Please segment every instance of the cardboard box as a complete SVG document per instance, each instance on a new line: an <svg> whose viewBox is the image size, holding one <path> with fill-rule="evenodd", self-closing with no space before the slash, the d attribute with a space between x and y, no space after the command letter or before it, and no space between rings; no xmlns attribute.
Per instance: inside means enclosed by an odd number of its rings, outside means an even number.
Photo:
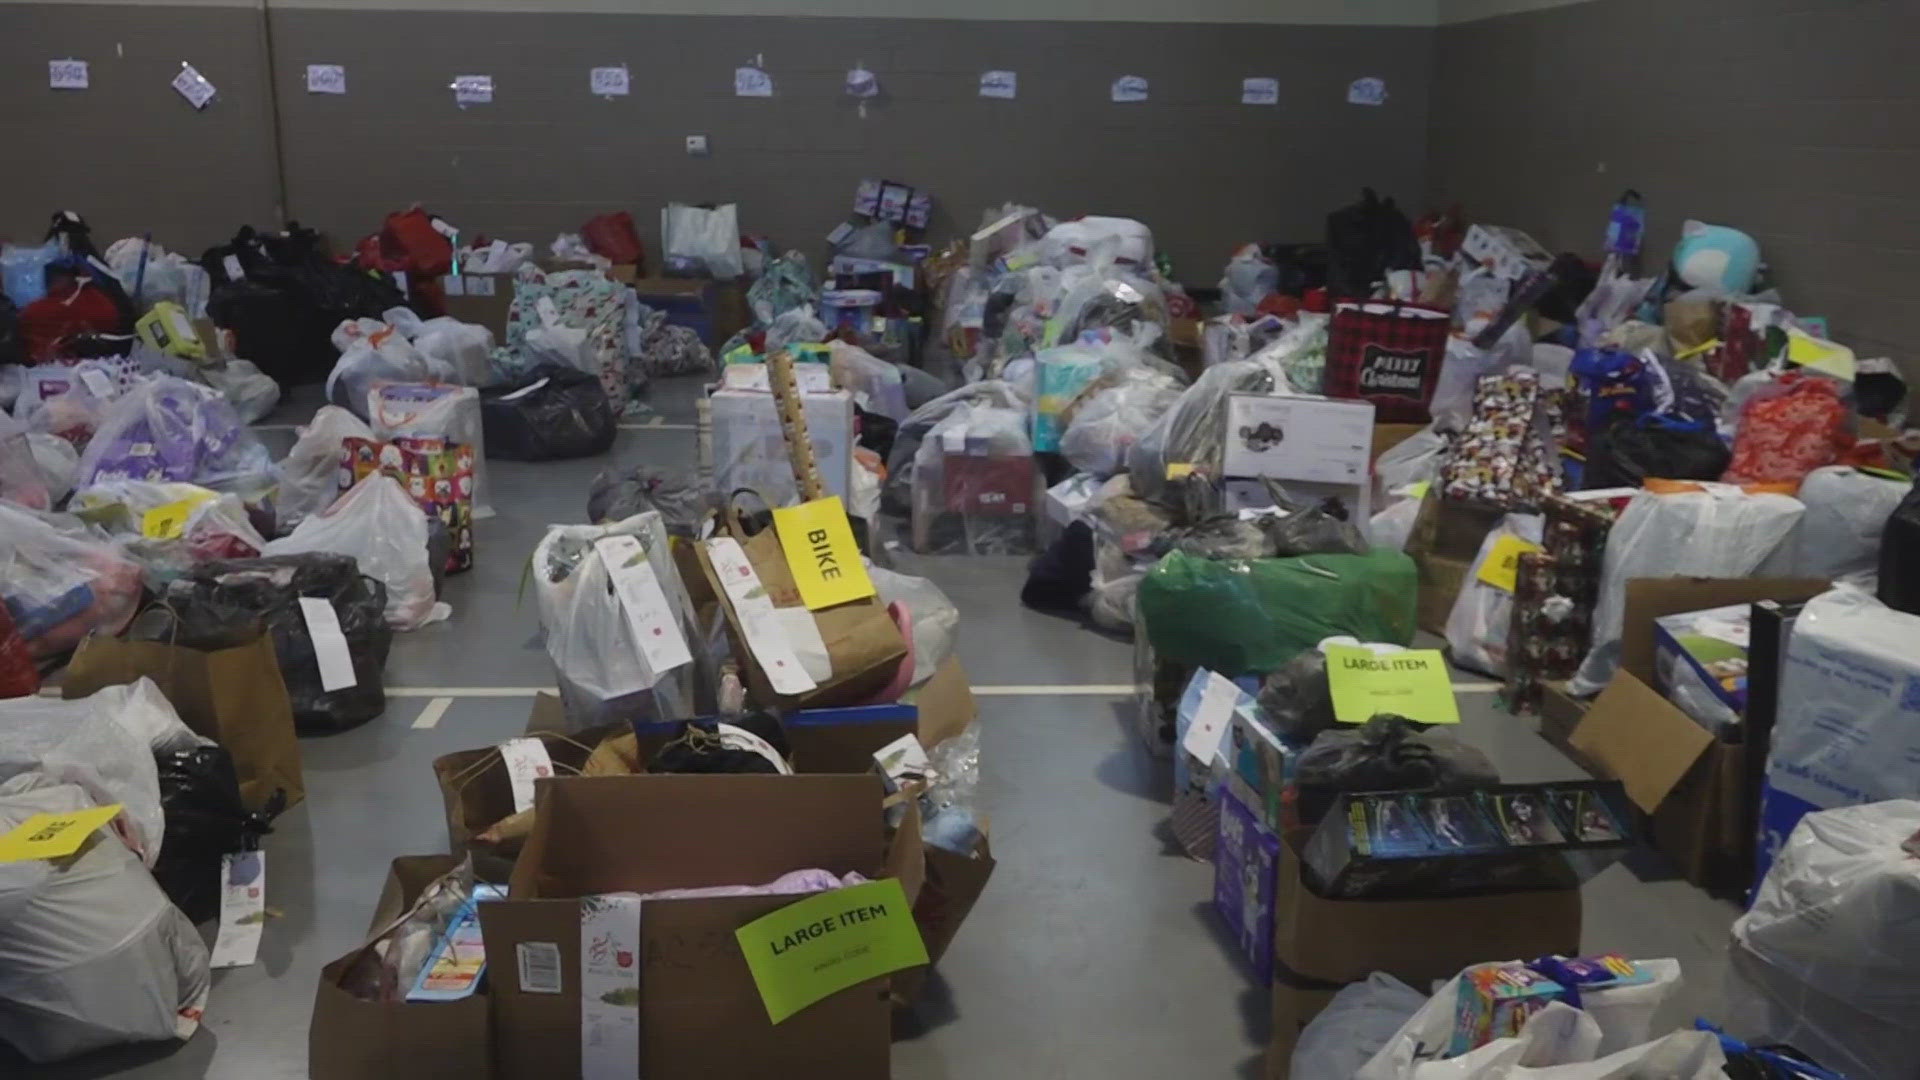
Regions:
<svg viewBox="0 0 1920 1080"><path fill-rule="evenodd" d="M314 1080L409 1080L420 1077L469 1078L483 1080L494 1075L491 1035L491 999L483 992L459 1001L427 1003L389 1003L361 1001L340 988L338 981L361 950L357 949L322 968L309 1029L309 1076ZM458 865L454 856L404 856L393 861L387 882L368 928L369 938L409 909L428 885Z"/></svg>
<svg viewBox="0 0 1920 1080"><path fill-rule="evenodd" d="M710 348L717 349L750 321L743 287L739 282L689 278L643 277L626 281L635 288L640 302L650 308L665 312L670 325L683 326L695 331Z"/></svg>
<svg viewBox="0 0 1920 1080"><path fill-rule="evenodd" d="M1496 527L1506 512L1498 508L1438 498L1431 490L1420 508L1405 549L1415 562L1418 580L1417 624L1420 629L1444 635L1447 618L1487 534Z"/></svg>
<svg viewBox="0 0 1920 1080"><path fill-rule="evenodd" d="M1370 462L1376 462L1383 453L1426 429L1430 425L1414 424L1376 423L1374 427L1370 452Z"/></svg>
<svg viewBox="0 0 1920 1080"><path fill-rule="evenodd" d="M1655 619L1664 615L1769 599L1791 602L1811 598L1830 587L1824 579L1712 579L1708 578L1633 579L1626 584L1620 671L1568 729L1578 703L1561 688L1549 688L1543 700L1542 733L1551 740L1562 736L1576 761L1598 777L1622 780L1635 804L1650 816L1654 846L1671 860L1690 883L1711 890L1738 890L1749 879L1753 840L1749 827L1756 792L1749 790L1749 754L1765 751L1746 744L1741 729L1730 729L1717 738L1654 690Z"/></svg>
<svg viewBox="0 0 1920 1080"><path fill-rule="evenodd" d="M1228 398L1222 474L1227 477L1272 479L1365 487L1368 482L1373 433L1374 407L1371 403L1319 398L1232 393Z"/></svg>
<svg viewBox="0 0 1920 1080"><path fill-rule="evenodd" d="M488 845L473 846L473 837L515 812L509 771L494 745L444 754L432 763L446 811L450 853L455 857L472 854L474 870L479 880L504 884L508 879L521 845L518 840L496 847ZM535 706L535 719L529 726L541 738L559 774L572 775L578 772L604 732L569 736L555 733L564 727L564 717L559 727L533 727L533 723L546 723L540 716L547 708L564 712L558 698L552 695L538 695Z"/></svg>
<svg viewBox="0 0 1920 1080"><path fill-rule="evenodd" d="M769 392L722 389L711 392L707 398L714 491L732 492L744 487L763 492L777 507L799 501L788 451L775 400ZM854 440L854 406L851 394L843 389L822 393L802 393L803 408L819 474L827 492L850 504Z"/></svg>
<svg viewBox="0 0 1920 1080"><path fill-rule="evenodd" d="M444 304L447 314L458 320L483 326L492 332L498 345L505 345L508 316L515 290L515 276L509 273L493 274L463 273L442 277L441 284L445 295Z"/></svg>
<svg viewBox="0 0 1920 1080"><path fill-rule="evenodd" d="M1475 224L1471 226L1463 239L1459 250L1461 255L1491 270L1496 276L1516 282L1534 270L1544 269L1552 263L1552 255L1529 235L1516 228Z"/></svg>

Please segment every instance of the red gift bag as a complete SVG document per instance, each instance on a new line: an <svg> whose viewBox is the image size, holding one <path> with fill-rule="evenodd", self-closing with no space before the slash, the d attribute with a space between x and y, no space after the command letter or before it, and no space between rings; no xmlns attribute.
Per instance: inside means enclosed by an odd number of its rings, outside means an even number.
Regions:
<svg viewBox="0 0 1920 1080"><path fill-rule="evenodd" d="M444 222L416 206L406 211L389 214L384 223L380 236L380 250L387 260L399 262L408 275L430 278L446 274L451 270L454 253L451 236L454 230Z"/></svg>
<svg viewBox="0 0 1920 1080"><path fill-rule="evenodd" d="M1430 419L1429 406L1434 393L1451 326L1451 316L1447 311L1408 303L1372 300L1339 302L1330 323L1323 393L1334 398L1367 400L1376 406L1376 423L1425 423Z"/></svg>
<svg viewBox="0 0 1920 1080"><path fill-rule="evenodd" d="M1855 438L1849 429L1850 410L1841 398L1839 386L1830 379L1790 372L1754 391L1742 406L1732 449L1731 465L1722 480L1732 483L1779 483L1797 485L1814 469L1838 462L1853 446Z"/></svg>
<svg viewBox="0 0 1920 1080"><path fill-rule="evenodd" d="M581 232L583 240L591 251L608 259L616 265L631 264L639 268L644 261L644 248L631 215L626 211L597 215L583 226Z"/></svg>

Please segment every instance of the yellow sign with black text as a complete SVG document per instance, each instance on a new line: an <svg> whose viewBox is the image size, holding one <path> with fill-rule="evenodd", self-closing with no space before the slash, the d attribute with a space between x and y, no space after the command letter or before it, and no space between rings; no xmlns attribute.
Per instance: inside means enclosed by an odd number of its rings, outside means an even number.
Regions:
<svg viewBox="0 0 1920 1080"><path fill-rule="evenodd" d="M1427 724L1457 724L1461 720L1446 663L1440 650L1412 650L1390 653L1376 653L1370 649L1330 644L1325 649L1330 693L1336 721L1359 725L1377 714L1388 714Z"/></svg>
<svg viewBox="0 0 1920 1080"><path fill-rule="evenodd" d="M841 500L836 495L793 506L773 510L774 525L787 562L803 602L809 610L820 610L872 596L877 592L867 572Z"/></svg>
<svg viewBox="0 0 1920 1080"><path fill-rule="evenodd" d="M808 1006L843 989L900 970L929 963L928 954L899 881L891 878L821 893L782 908L740 928L736 935L772 1023L778 1024Z"/></svg>
<svg viewBox="0 0 1920 1080"><path fill-rule="evenodd" d="M1505 592L1512 593L1517 585L1518 559L1522 554L1541 551L1542 547L1511 533L1503 533L1495 541L1477 576L1481 582Z"/></svg>
<svg viewBox="0 0 1920 1080"><path fill-rule="evenodd" d="M0 838L0 863L5 863L39 859L60 859L76 852L93 832L114 819L122 810L121 803L63 813L40 813L28 818L17 827Z"/></svg>

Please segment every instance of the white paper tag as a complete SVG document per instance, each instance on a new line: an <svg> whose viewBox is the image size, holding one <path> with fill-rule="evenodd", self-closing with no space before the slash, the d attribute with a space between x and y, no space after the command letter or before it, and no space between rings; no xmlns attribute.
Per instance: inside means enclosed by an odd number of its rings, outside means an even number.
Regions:
<svg viewBox="0 0 1920 1080"><path fill-rule="evenodd" d="M491 276L482 276L467 278L467 295L475 297L492 297L496 295L496 282Z"/></svg>
<svg viewBox="0 0 1920 1080"><path fill-rule="evenodd" d="M264 891L265 887L264 852L252 851L223 855L220 872L222 886L218 933L212 950L210 966L217 969L248 966L255 962L263 933L265 916Z"/></svg>
<svg viewBox="0 0 1920 1080"><path fill-rule="evenodd" d="M429 216L429 226L436 232L450 241L456 240L459 230L449 222L437 215Z"/></svg>
<svg viewBox="0 0 1920 1080"><path fill-rule="evenodd" d="M550 328L559 324L560 316L555 303L550 297L542 296L536 300L536 311L543 324Z"/></svg>
<svg viewBox="0 0 1920 1080"><path fill-rule="evenodd" d="M595 67L590 70L590 92L597 96L628 96L630 92L630 80L628 67L622 66Z"/></svg>
<svg viewBox="0 0 1920 1080"><path fill-rule="evenodd" d="M1384 80L1376 77L1365 77L1353 81L1349 86L1346 99L1349 104L1372 106L1381 106L1385 104L1388 96Z"/></svg>
<svg viewBox="0 0 1920 1080"><path fill-rule="evenodd" d="M222 266L230 282L237 282L245 278L244 270L236 255L229 254L222 257Z"/></svg>
<svg viewBox="0 0 1920 1080"><path fill-rule="evenodd" d="M508 772L516 813L530 810L534 803L534 789L536 779L554 776L552 761L544 741L538 738L525 737L506 740L498 748Z"/></svg>
<svg viewBox="0 0 1920 1080"><path fill-rule="evenodd" d="M581 898L580 949L580 1024L581 1080L630 1080L642 1075L640 1061L641 1032L640 1007L642 900L635 894L610 894Z"/></svg>
<svg viewBox="0 0 1920 1080"><path fill-rule="evenodd" d="M630 534L596 538L595 547L601 557L622 607L635 643L653 680L672 669L691 662L690 652L654 569L640 541Z"/></svg>
<svg viewBox="0 0 1920 1080"><path fill-rule="evenodd" d="M300 605L316 658L323 690L327 692L354 687L357 681L347 643L331 601L325 598L300 597Z"/></svg>
<svg viewBox="0 0 1920 1080"><path fill-rule="evenodd" d="M455 77L452 87L456 103L460 105L477 104L487 104L492 102L494 90L493 81L490 75L463 75Z"/></svg>
<svg viewBox="0 0 1920 1080"><path fill-rule="evenodd" d="M978 93L980 97L1010 100L1017 98L1017 73L1013 71L1001 70L984 71L980 76Z"/></svg>
<svg viewBox="0 0 1920 1080"><path fill-rule="evenodd" d="M776 692L789 695L803 693L817 688L817 684L807 673L784 633L784 626L762 584L737 541L728 536L706 540L709 558L740 623L743 637Z"/></svg>
<svg viewBox="0 0 1920 1080"><path fill-rule="evenodd" d="M96 368L84 368L79 370L78 376L90 394L98 399L104 400L112 397L115 392L113 381L105 374Z"/></svg>
<svg viewBox="0 0 1920 1080"><path fill-rule="evenodd" d="M789 644L800 661L808 676L817 682L830 678L832 674L831 660L813 613L803 606L774 609Z"/></svg>
<svg viewBox="0 0 1920 1080"><path fill-rule="evenodd" d="M391 276L395 287L400 291L403 296L407 294L409 290L409 282L407 273L404 271L393 271Z"/></svg>
<svg viewBox="0 0 1920 1080"><path fill-rule="evenodd" d="M183 63L181 71L174 77L171 84L175 90L197 110L203 109L216 94L215 86L191 65Z"/></svg>
<svg viewBox="0 0 1920 1080"><path fill-rule="evenodd" d="M311 94L345 95L347 91L345 71L343 65L333 64L311 64L306 66L306 89Z"/></svg>
<svg viewBox="0 0 1920 1080"><path fill-rule="evenodd" d="M1201 698L1182 743L1182 749L1192 757L1210 765L1222 747L1240 691L1232 681L1209 670L1207 684L1203 687Z"/></svg>
<svg viewBox="0 0 1920 1080"><path fill-rule="evenodd" d="M49 60L49 86L53 89L88 89L90 85L90 71L88 61L72 59Z"/></svg>
<svg viewBox="0 0 1920 1080"><path fill-rule="evenodd" d="M1267 77L1252 77L1243 79L1241 98L1241 103L1247 105L1277 105L1279 94L1277 78Z"/></svg>
<svg viewBox="0 0 1920 1080"><path fill-rule="evenodd" d="M448 275L442 279L443 294L450 297L466 295L465 283L467 278L457 275Z"/></svg>
<svg viewBox="0 0 1920 1080"><path fill-rule="evenodd" d="M1148 100L1149 84L1145 77L1134 75L1125 75L1115 80L1112 85L1110 95L1112 101L1118 103L1144 102Z"/></svg>
<svg viewBox="0 0 1920 1080"><path fill-rule="evenodd" d="M549 377L543 377L535 382L501 397L499 401L513 401L532 393L548 384L550 380Z"/></svg>
<svg viewBox="0 0 1920 1080"><path fill-rule="evenodd" d="M736 68L734 75L734 91L737 97L771 97L773 93L773 82L769 74L759 67L745 66Z"/></svg>
<svg viewBox="0 0 1920 1080"><path fill-rule="evenodd" d="M557 944L552 942L520 942L515 947L520 991L527 993L560 994L563 990L562 968Z"/></svg>

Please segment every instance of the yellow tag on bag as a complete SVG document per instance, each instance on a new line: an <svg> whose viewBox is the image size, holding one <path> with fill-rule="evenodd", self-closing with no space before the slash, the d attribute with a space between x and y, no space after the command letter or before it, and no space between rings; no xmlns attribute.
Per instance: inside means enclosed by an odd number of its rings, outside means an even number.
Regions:
<svg viewBox="0 0 1920 1080"><path fill-rule="evenodd" d="M183 535L194 511L198 506L216 497L210 492L198 492L187 497L155 507L145 512L141 517L140 526L142 534L150 539L165 540L176 539Z"/></svg>
<svg viewBox="0 0 1920 1080"><path fill-rule="evenodd" d="M841 500L837 495L773 511L775 528L787 562L805 607L816 611L872 596L877 592L867 572Z"/></svg>
<svg viewBox="0 0 1920 1080"><path fill-rule="evenodd" d="M821 893L786 906L740 928L735 934L772 1023L778 1024L808 1006L847 987L930 961L900 881L891 878Z"/></svg>
<svg viewBox="0 0 1920 1080"><path fill-rule="evenodd" d="M1512 593L1516 588L1519 555L1544 550L1541 546L1510 533L1504 533L1497 539L1477 575L1479 581L1505 592Z"/></svg>
<svg viewBox="0 0 1920 1080"><path fill-rule="evenodd" d="M76 852L93 832L109 822L122 811L121 803L64 813L40 813L28 818L17 827L0 838L0 863L30 860L63 858Z"/></svg>
<svg viewBox="0 0 1920 1080"><path fill-rule="evenodd" d="M1358 725L1383 712L1425 724L1458 724L1460 717L1447 666L1440 650L1416 650L1379 654L1367 648L1329 644L1325 649L1330 695L1336 721Z"/></svg>

